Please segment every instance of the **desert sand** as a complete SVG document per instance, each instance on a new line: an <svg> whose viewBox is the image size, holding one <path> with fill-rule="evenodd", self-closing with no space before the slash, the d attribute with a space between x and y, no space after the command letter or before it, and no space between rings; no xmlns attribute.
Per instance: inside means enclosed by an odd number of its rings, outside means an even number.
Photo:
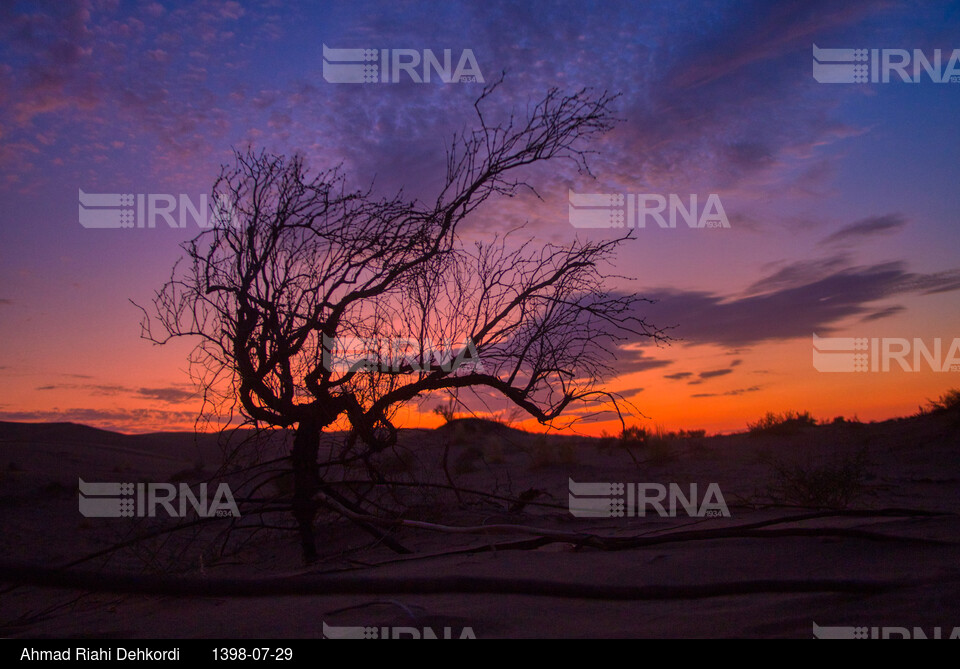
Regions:
<svg viewBox="0 0 960 669"><path fill-rule="evenodd" d="M417 480L436 487L411 486L376 499L405 519L451 527L522 526L556 533L545 538L521 529L469 534L396 526L391 535L411 551L400 555L378 542L347 519L326 511L316 518L321 560L304 566L293 531L236 532L245 542L240 550L217 556L228 518L158 540L135 543L69 568L98 573L105 590L122 575L149 575L189 583L303 583L282 595L241 596L94 592L11 583L9 573L0 587L0 635L15 638L320 638L324 626L470 630L475 637L812 637L813 625L920 628L929 635L939 626L944 637L960 625L960 413L943 410L879 423L839 422L789 426L760 434L666 437L628 450L617 439L536 435L482 420L458 420L437 430L401 430L398 447L382 456L382 468L393 481ZM165 434L125 435L73 424L0 423L0 517L5 537L0 558L9 563L61 567L128 539L142 529L132 518L84 518L78 511L78 481L198 481L213 477L222 456L215 435ZM661 517L651 509L644 517L575 518L568 509L568 482L718 483L730 517ZM427 583L434 579L487 578L496 583L564 583L565 593L382 591L321 594L330 579L377 579L381 583ZM798 487L816 491L817 475L833 490L847 486L845 510L812 508L798 499ZM604 587L634 588L632 598L603 599ZM324 480L346 480L357 474L348 468L327 472ZM278 527L292 527L284 512L266 516ZM268 486L272 494L283 494L283 479ZM448 471L460 495L443 487ZM284 434L270 446L283 453ZM329 435L331 448L343 435Z"/></svg>

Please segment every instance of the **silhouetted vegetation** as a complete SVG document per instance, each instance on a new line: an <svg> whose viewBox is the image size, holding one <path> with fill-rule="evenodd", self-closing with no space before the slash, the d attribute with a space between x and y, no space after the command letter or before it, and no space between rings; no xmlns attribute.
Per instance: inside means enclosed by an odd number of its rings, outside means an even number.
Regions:
<svg viewBox="0 0 960 669"><path fill-rule="evenodd" d="M828 459L819 461L809 460L802 464L774 458L769 461L773 470L773 478L764 495L773 503L825 509L845 509L868 493L867 479L868 461L866 451L862 449L852 454L837 455Z"/></svg>
<svg viewBox="0 0 960 669"><path fill-rule="evenodd" d="M157 344L185 336L199 342L190 360L204 397L204 415L220 424L239 415L253 428L292 430L292 498L262 501L272 514L286 506L295 518L305 560L317 558L313 525L320 510L344 517L395 550L403 550L375 525L402 512L384 482L384 466L398 467L396 415L404 405L426 402L437 394L478 389L501 396L528 416L550 425L576 403L611 402L619 408L626 400L604 389L601 381L610 374L619 340L667 337L638 316L643 297L612 289L604 271L630 233L607 239L577 239L566 245L519 240L516 232L474 243L460 237L460 225L488 200L535 189L522 179L522 168L558 159L588 173L586 142L612 129L614 95L550 90L523 118L514 116L494 125L486 108L500 81L489 85L475 102L475 124L452 139L435 201L420 202L403 196L379 197L370 189L351 191L339 167L311 173L302 157L236 151L234 167L225 166L214 187L215 199L229 216L216 216L211 227L183 246L187 255L144 313L143 336ZM381 350L356 364L333 364L336 342L340 340L409 343L413 353L384 365ZM470 342L473 367L421 364L431 358L434 341ZM262 475L256 464L279 459L256 449L242 462L234 449L229 466ZM349 467L360 466L369 484L334 485ZM321 434L336 431L348 435L341 444L321 449ZM457 417L452 403L434 409L449 423Z"/></svg>
<svg viewBox="0 0 960 669"><path fill-rule="evenodd" d="M662 464L674 460L677 456L675 445L683 441L698 440L705 437L707 431L702 429L669 431L658 425L652 430L648 430L640 426L630 426L624 429L617 440L618 445L623 448L631 449L637 449L639 453L646 456L646 460L653 464ZM702 446L698 441L694 441L693 446Z"/></svg>
<svg viewBox="0 0 960 669"><path fill-rule="evenodd" d="M764 434L781 436L795 434L802 428L816 425L817 421L807 411L801 412L787 410L781 413L769 412L757 421L753 423L748 423L748 432L753 435L760 435Z"/></svg>
<svg viewBox="0 0 960 669"><path fill-rule="evenodd" d="M433 412L443 418L446 424L452 422L456 417L457 401L453 396L444 403L439 404L433 408Z"/></svg>
<svg viewBox="0 0 960 669"><path fill-rule="evenodd" d="M960 410L960 389L951 389L944 393L937 399L928 401L927 406L927 412L934 413L942 413Z"/></svg>

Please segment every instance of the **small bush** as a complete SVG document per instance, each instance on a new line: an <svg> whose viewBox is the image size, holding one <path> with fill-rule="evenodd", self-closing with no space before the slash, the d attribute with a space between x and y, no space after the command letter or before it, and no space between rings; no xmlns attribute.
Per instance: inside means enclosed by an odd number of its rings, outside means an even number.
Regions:
<svg viewBox="0 0 960 669"><path fill-rule="evenodd" d="M675 459L675 454L672 446L672 442L676 437L675 433L668 432L658 425L653 434L648 435L646 447L647 459L653 464L663 464L671 461Z"/></svg>
<svg viewBox="0 0 960 669"><path fill-rule="evenodd" d="M824 425L845 426L863 426L862 422L855 414L852 418L848 419L842 416L838 416L830 421L825 420L820 423Z"/></svg>
<svg viewBox="0 0 960 669"><path fill-rule="evenodd" d="M516 424L521 421L524 417L525 412L520 407L513 407L499 412L491 418L500 425L512 428L516 427Z"/></svg>
<svg viewBox="0 0 960 669"><path fill-rule="evenodd" d="M794 434L804 427L817 425L816 420L807 412L786 411L782 413L769 412L755 423L748 423L747 427L751 435L769 434L780 435L787 435Z"/></svg>
<svg viewBox="0 0 960 669"><path fill-rule="evenodd" d="M558 465L570 465L577 464L577 455L576 446L567 440L557 444L551 444L545 435L540 434L535 439L530 449L531 460L530 469L538 469L549 466Z"/></svg>
<svg viewBox="0 0 960 669"><path fill-rule="evenodd" d="M856 453L835 457L826 462L801 464L772 460L773 482L767 487L766 496L775 503L823 509L845 509L867 493L866 477L869 464L865 450L861 449Z"/></svg>
<svg viewBox="0 0 960 669"><path fill-rule="evenodd" d="M618 438L610 434L606 430L602 430L600 436L595 443L597 448L600 452L609 454L614 452L617 450L618 442Z"/></svg>
<svg viewBox="0 0 960 669"><path fill-rule="evenodd" d="M941 413L960 409L960 389L951 389L935 400L929 400L927 405L929 413Z"/></svg>
<svg viewBox="0 0 960 669"><path fill-rule="evenodd" d="M623 447L641 447L646 445L648 436L647 432L644 428L637 426L631 426L623 429L618 439L619 445Z"/></svg>
<svg viewBox="0 0 960 669"><path fill-rule="evenodd" d="M645 452L649 461L654 464L661 464L673 460L675 456L671 442L677 437L677 433L668 432L658 425L652 433L639 426L632 426L624 429L619 438L619 446L630 449L635 448Z"/></svg>
<svg viewBox="0 0 960 669"><path fill-rule="evenodd" d="M452 422L456 417L456 411L457 403L455 399L451 397L446 403L438 404L433 410L433 412L443 418L446 424Z"/></svg>

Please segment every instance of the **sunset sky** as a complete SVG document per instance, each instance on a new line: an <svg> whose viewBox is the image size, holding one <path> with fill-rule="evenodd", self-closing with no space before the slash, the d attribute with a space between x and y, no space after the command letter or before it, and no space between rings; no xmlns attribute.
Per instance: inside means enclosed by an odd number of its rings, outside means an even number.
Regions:
<svg viewBox="0 0 960 669"><path fill-rule="evenodd" d="M960 82L818 83L812 75L812 47L921 50L931 60L939 48L944 69L960 42L960 2L913 2L435 2L350 3L70 1L3 2L0 15L0 420L77 422L127 432L191 429L200 406L187 372L188 340L158 347L141 339L139 309L167 279L185 241L201 231L191 219L184 228L86 229L78 221L78 193L184 194L199 203L236 146L303 154L315 170L342 163L353 185L431 199L443 177L444 152L453 133L474 123L473 106L482 82L331 84L323 77L323 48L451 50L454 62L469 48L487 83L506 71L492 111L519 115L553 86L569 92L584 87L620 93L615 109L623 123L590 146L593 178L564 163L547 163L525 174L540 194L488 202L462 230L466 238L480 238L526 223L525 234L554 243L615 235L613 230L577 230L568 222L568 192L720 196L730 228L661 229L652 222L621 247L616 271L636 279L616 285L658 300L641 314L678 340L660 348L642 340L619 353L619 373L606 387L623 392L645 415L640 424L733 431L769 411L808 410L819 419L843 415L875 420L913 413L926 400L960 385L960 370L822 373L812 364L812 336L942 340L944 359L960 327ZM433 426L437 417L413 413L404 424ZM615 427L610 422L582 427L587 433Z"/></svg>

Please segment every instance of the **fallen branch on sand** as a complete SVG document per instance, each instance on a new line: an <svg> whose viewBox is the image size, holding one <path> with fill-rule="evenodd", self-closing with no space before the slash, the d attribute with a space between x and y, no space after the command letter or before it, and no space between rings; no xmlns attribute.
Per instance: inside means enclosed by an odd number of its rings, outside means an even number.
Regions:
<svg viewBox="0 0 960 669"><path fill-rule="evenodd" d="M388 527L407 527L451 534L527 534L539 537L539 546L554 542L569 542L581 547L591 547L603 550L618 550L683 541L708 540L722 538L758 538L792 536L835 536L878 541L916 543L932 545L953 545L954 542L916 537L905 537L863 530L844 528L818 528L802 527L771 529L760 529L768 526L802 521L833 516L867 517L872 516L931 516L929 512L916 512L908 510L894 510L871 512L818 512L742 525L701 530L675 531L653 536L607 537L579 532L568 532L514 524L495 524L475 526L454 526L404 519L387 519L361 514L340 506L330 498L322 497L323 501L350 519Z"/></svg>

